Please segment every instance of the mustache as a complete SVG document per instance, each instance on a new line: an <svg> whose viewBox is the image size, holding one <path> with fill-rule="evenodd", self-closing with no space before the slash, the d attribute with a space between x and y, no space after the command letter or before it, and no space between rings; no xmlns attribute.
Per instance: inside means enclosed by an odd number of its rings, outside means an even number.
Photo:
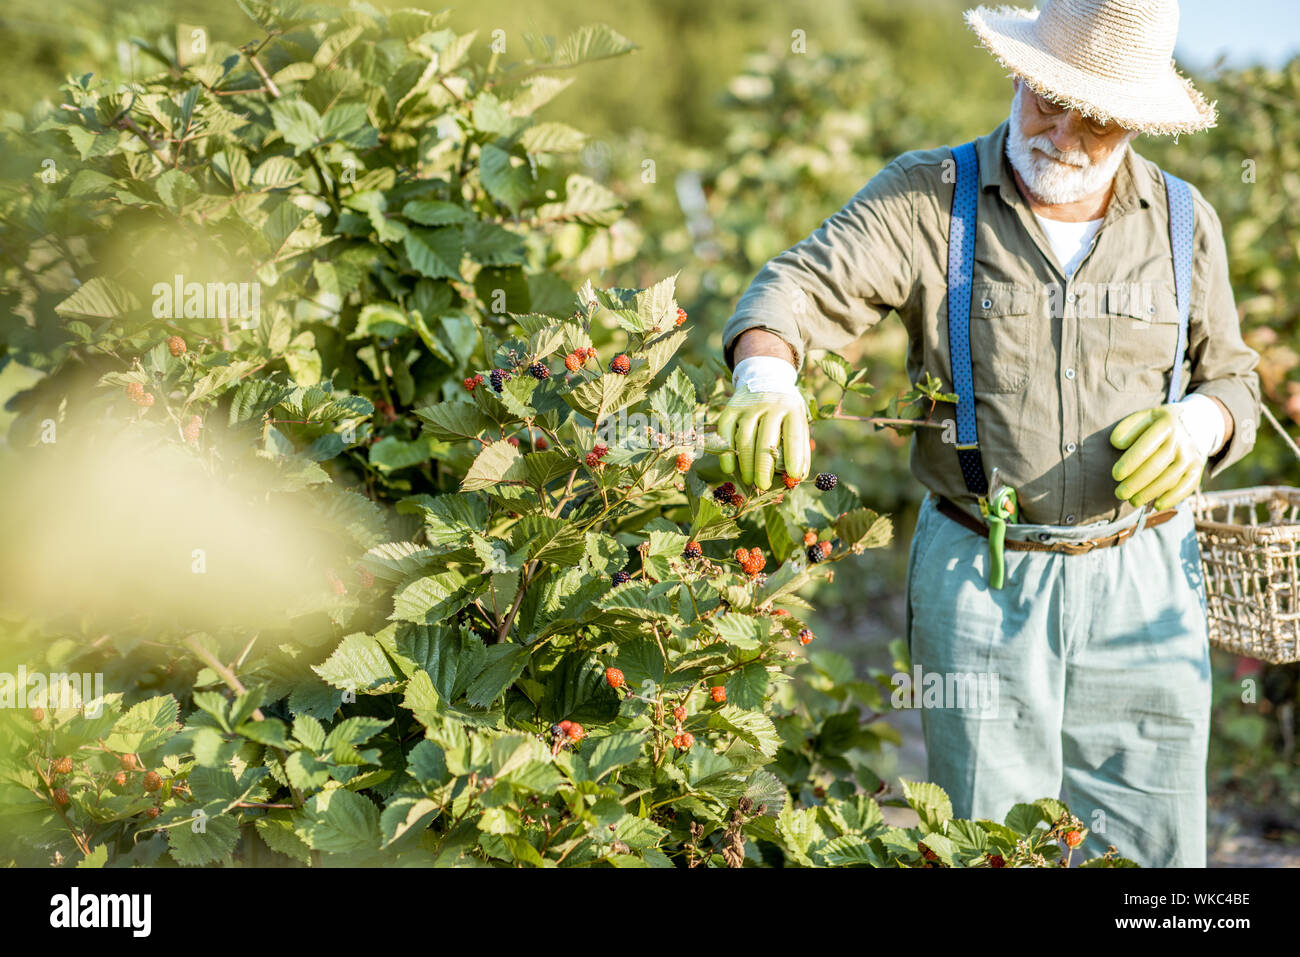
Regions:
<svg viewBox="0 0 1300 957"><path fill-rule="evenodd" d="M1080 169L1086 169L1092 165L1091 159L1082 151L1062 151L1055 147L1047 137L1039 135L1028 138L1025 142L1028 148L1037 149L1050 157Z"/></svg>

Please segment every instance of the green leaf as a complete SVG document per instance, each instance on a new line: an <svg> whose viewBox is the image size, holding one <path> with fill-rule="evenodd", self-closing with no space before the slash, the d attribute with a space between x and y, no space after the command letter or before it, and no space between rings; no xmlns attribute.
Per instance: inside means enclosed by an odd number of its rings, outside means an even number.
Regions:
<svg viewBox="0 0 1300 957"><path fill-rule="evenodd" d="M401 587L394 595L394 610L389 620L407 621L419 624L438 624L453 615L472 600L481 583L475 579L468 579L459 571L450 570L416 579Z"/></svg>
<svg viewBox="0 0 1300 957"><path fill-rule="evenodd" d="M518 448L503 440L488 444L476 457L467 472L461 484L461 491L466 492L488 488L505 480L507 473L521 460L521 454Z"/></svg>
<svg viewBox="0 0 1300 957"><path fill-rule="evenodd" d="M414 268L422 275L432 279L460 279L460 262L464 252L462 234L458 228L451 226L437 229L411 228L404 238L404 248Z"/></svg>
<svg viewBox="0 0 1300 957"><path fill-rule="evenodd" d="M946 821L952 820L953 810L949 797L938 785L928 782L912 782L901 778L905 798L909 804L919 815L923 831L943 832Z"/></svg>
<svg viewBox="0 0 1300 957"><path fill-rule="evenodd" d="M610 771L619 766L632 763L642 752L646 739L645 732L629 731L614 733L597 741L592 749L587 761L587 771L588 779L597 781Z"/></svg>
<svg viewBox="0 0 1300 957"><path fill-rule="evenodd" d="M394 303L372 303L364 306L358 317L356 329L348 338L353 339L361 339L374 335L384 338L396 337L412 330L408 315Z"/></svg>
<svg viewBox="0 0 1300 957"><path fill-rule="evenodd" d="M115 281L104 277L96 277L88 280L73 294L55 305L54 310L61 315L96 319L117 318L139 308L139 302L129 290Z"/></svg>
<svg viewBox="0 0 1300 957"><path fill-rule="evenodd" d="M595 24L580 28L563 41L555 50L551 61L557 65L574 66L579 64L626 54L636 49L636 45L613 29L603 24Z"/></svg>
<svg viewBox="0 0 1300 957"><path fill-rule="evenodd" d="M296 98L280 98L272 102L270 109L272 119L276 129L281 133L285 141L295 147L295 155L300 155L315 145L320 137L322 123L320 115L310 103Z"/></svg>
<svg viewBox="0 0 1300 957"><path fill-rule="evenodd" d="M532 192L533 178L529 164L524 160L493 144L485 144L482 149L480 159L480 175L485 188L491 196L517 213Z"/></svg>
<svg viewBox="0 0 1300 957"><path fill-rule="evenodd" d="M855 550L883 547L889 544L892 538L893 529L891 519L886 516L881 516L869 508L859 508L848 512L837 519L834 528L837 536Z"/></svg>
<svg viewBox="0 0 1300 957"><path fill-rule="evenodd" d="M239 835L239 830L236 815L210 814L191 823L182 822L165 830L172 857L183 866L200 866L222 859L233 851Z"/></svg>
<svg viewBox="0 0 1300 957"><path fill-rule="evenodd" d="M529 558L555 565L572 566L577 564L585 554L587 542L580 526L561 519L538 515L526 515L516 524L511 537L512 547L516 549L528 548Z"/></svg>
<svg viewBox="0 0 1300 957"><path fill-rule="evenodd" d="M580 174L569 174L565 186L565 198L561 201L544 204L538 208L537 215L541 220L558 222L573 222L596 226L608 226L619 220L625 206L614 193L594 180Z"/></svg>
<svg viewBox="0 0 1300 957"><path fill-rule="evenodd" d="M486 708L509 687L522 672L528 661L529 655L526 647L510 644L491 645L487 650L488 662L485 668L469 687L466 700L473 707Z"/></svg>
<svg viewBox="0 0 1300 957"><path fill-rule="evenodd" d="M368 799L347 789L335 789L314 795L307 803L300 818L299 831L313 849L326 852L339 853L363 852L377 849L381 840L379 809Z"/></svg>
<svg viewBox="0 0 1300 957"><path fill-rule="evenodd" d="M425 422L427 428L434 438L444 441L454 441L466 438L476 438L492 425L492 421L474 406L466 402L443 402L415 410L415 415Z"/></svg>
<svg viewBox="0 0 1300 957"><path fill-rule="evenodd" d="M322 664L312 666L312 670L333 687L356 693L381 693L393 690L400 682L401 678L375 638L365 633L355 633L345 637L330 657Z"/></svg>
<svg viewBox="0 0 1300 957"><path fill-rule="evenodd" d="M113 731L105 741L106 747L119 752L140 753L147 752L163 744L178 728L177 720L179 713L178 703L170 694L151 698L136 704L114 724Z"/></svg>
<svg viewBox="0 0 1300 957"><path fill-rule="evenodd" d="M730 703L709 714L708 727L732 732L758 750L766 757L773 757L781 745L781 740L770 718L765 713L754 711L744 711Z"/></svg>
<svg viewBox="0 0 1300 957"><path fill-rule="evenodd" d="M404 205L402 211L404 216L424 226L458 225L474 221L474 215L462 205L440 200L411 200Z"/></svg>

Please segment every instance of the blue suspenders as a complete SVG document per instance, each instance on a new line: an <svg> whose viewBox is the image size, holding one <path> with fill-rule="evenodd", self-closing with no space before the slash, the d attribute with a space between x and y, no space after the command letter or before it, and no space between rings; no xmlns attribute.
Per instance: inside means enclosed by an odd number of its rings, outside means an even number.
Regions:
<svg viewBox="0 0 1300 957"><path fill-rule="evenodd" d="M974 141L953 148L956 176L950 223L947 276L949 349L954 389L959 399L956 408L958 461L968 492L981 497L989 491L978 440L969 335L979 175ZM1194 234L1194 215L1190 189L1184 181L1164 171L1169 210L1169 227L1179 324L1175 360L1169 382L1167 401L1173 403L1181 397L1180 379L1187 343Z"/></svg>

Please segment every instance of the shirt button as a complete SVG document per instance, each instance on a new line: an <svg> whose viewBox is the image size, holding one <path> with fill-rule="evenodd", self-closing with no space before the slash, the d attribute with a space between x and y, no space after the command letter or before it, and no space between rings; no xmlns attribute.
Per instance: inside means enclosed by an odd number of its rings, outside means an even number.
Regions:
<svg viewBox="0 0 1300 957"><path fill-rule="evenodd" d="M1075 452L1077 447L1075 443L1071 442L1066 445L1066 451L1068 455Z"/></svg>
<svg viewBox="0 0 1300 957"><path fill-rule="evenodd" d="M1073 379L1075 376L1075 370L1072 368L1067 368L1065 371L1065 377L1068 379Z"/></svg>
<svg viewBox="0 0 1300 957"><path fill-rule="evenodd" d="M1069 513L1065 519L1066 524L1073 524L1075 520L1075 515Z"/></svg>
<svg viewBox="0 0 1300 957"><path fill-rule="evenodd" d="M1067 301L1072 303L1076 301L1076 294L1073 292L1069 292L1066 296Z"/></svg>

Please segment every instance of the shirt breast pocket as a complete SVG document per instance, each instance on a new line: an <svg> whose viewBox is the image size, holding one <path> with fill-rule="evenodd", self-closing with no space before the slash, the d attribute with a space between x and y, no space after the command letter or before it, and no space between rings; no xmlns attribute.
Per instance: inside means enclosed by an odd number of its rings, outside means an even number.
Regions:
<svg viewBox="0 0 1300 957"><path fill-rule="evenodd" d="M1008 394L1022 391L1028 382L1033 354L1036 323L1032 315L1034 298L1032 289L1005 282L976 281L972 286L970 341L975 392Z"/></svg>
<svg viewBox="0 0 1300 957"><path fill-rule="evenodd" d="M1103 317L1108 325L1108 345L1106 357L1106 380L1112 388L1125 393L1161 393L1167 389L1168 375L1173 368L1178 341L1179 315L1172 285L1156 283L1112 284L1106 288L1103 300Z"/></svg>

